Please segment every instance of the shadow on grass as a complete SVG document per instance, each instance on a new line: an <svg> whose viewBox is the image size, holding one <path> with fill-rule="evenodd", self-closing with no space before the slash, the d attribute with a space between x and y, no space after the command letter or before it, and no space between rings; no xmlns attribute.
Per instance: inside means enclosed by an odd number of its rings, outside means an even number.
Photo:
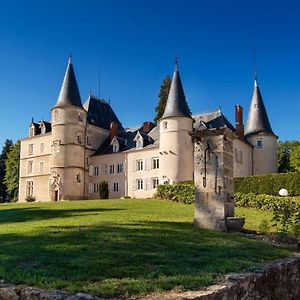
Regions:
<svg viewBox="0 0 300 300"><path fill-rule="evenodd" d="M97 214L103 212L125 210L120 208L111 208L107 209L103 208L96 208L90 209L92 208L72 209L48 209L36 207L25 207L23 208L18 208L8 209L0 211L0 224L20 222L35 220L42 220L56 218L64 218L71 217L88 215Z"/></svg>
<svg viewBox="0 0 300 300"><path fill-rule="evenodd" d="M195 229L192 224L176 222L139 222L120 225L84 226L53 226L44 228L42 232L38 232L34 235L6 234L0 236L0 277L16 282L22 282L43 287L63 288L72 292L83 291L106 297L113 297L117 296L126 297L130 295L143 294L154 291L168 290L177 287L184 289L195 289L215 283L219 276L226 273L239 271L250 268L265 261L289 254L286 250L275 248L262 242L248 239L239 234L218 232Z"/></svg>

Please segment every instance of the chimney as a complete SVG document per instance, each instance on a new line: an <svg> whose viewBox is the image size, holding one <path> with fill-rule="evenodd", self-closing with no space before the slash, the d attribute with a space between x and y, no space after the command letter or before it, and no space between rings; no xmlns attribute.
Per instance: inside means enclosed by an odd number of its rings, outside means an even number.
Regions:
<svg viewBox="0 0 300 300"><path fill-rule="evenodd" d="M239 139L243 140L244 138L244 133L243 116L243 108L239 104L235 106L235 110L236 124L236 134L237 134Z"/></svg>
<svg viewBox="0 0 300 300"><path fill-rule="evenodd" d="M154 125L151 121L147 121L143 123L143 130L145 134L148 134L154 126Z"/></svg>
<svg viewBox="0 0 300 300"><path fill-rule="evenodd" d="M109 139L111 142L113 138L117 135L118 131L118 124L115 122L111 122L110 125L110 132Z"/></svg>

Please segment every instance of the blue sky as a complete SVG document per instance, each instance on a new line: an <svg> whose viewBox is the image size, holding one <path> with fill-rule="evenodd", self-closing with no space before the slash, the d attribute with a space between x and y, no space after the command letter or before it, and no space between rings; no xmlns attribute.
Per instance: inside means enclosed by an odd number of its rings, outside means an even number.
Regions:
<svg viewBox="0 0 300 300"><path fill-rule="evenodd" d="M253 73L255 52L259 84L274 132L283 140L299 139L300 85L300 4L296 1L262 1L164 0L136 0L78 1L74 0L52 1L1 1L0 22L0 95L1 107L0 130L0 146L6 138L16 139L27 136L29 123L32 117L37 120L50 118L50 109L56 102L68 59L69 50L72 49L73 61L82 99L86 99L89 89L98 95L98 65L101 73L101 97L111 100L111 104L124 126L133 126L154 118L154 110L157 103L160 84L167 74L172 74L175 57L179 57L179 66L188 103L193 113L212 111L220 107L224 114L234 123L234 105L238 103L244 107L246 119L253 89Z"/></svg>

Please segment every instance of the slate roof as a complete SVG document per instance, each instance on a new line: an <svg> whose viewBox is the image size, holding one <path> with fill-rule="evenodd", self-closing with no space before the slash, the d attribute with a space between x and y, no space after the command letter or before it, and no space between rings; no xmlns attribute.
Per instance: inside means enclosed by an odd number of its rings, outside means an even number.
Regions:
<svg viewBox="0 0 300 300"><path fill-rule="evenodd" d="M193 125L193 129L196 130L201 126L201 122L208 128L218 128L227 127L233 131L235 132L235 128L222 113L220 110L218 110L213 112L203 113L192 116L195 121Z"/></svg>
<svg viewBox="0 0 300 300"><path fill-rule="evenodd" d="M42 126L40 125L44 124L45 128L46 128L45 133L50 132L51 132L52 128L51 123L43 120L39 121L40 122L35 122L32 120L30 124L30 128L33 124L34 128L34 134L37 135L41 134L41 128Z"/></svg>
<svg viewBox="0 0 300 300"><path fill-rule="evenodd" d="M103 100L99 99L93 95L89 95L89 97L85 103L84 103L83 107L87 112L87 122L92 125L108 130L110 130L110 126L111 122L116 122L118 125L119 131L123 131L123 126L114 112L111 107L110 104Z"/></svg>
<svg viewBox="0 0 300 300"><path fill-rule="evenodd" d="M70 55L69 59L63 82L61 88L59 96L57 102L54 107L58 107L73 106L82 107L82 104L80 95L73 66L72 61Z"/></svg>
<svg viewBox="0 0 300 300"><path fill-rule="evenodd" d="M267 113L261 94L257 81L257 79L255 76L254 85L254 89L249 111L247 123L245 127L245 137L246 137L253 134L262 133L268 133L274 135L275 135L271 127Z"/></svg>
<svg viewBox="0 0 300 300"><path fill-rule="evenodd" d="M176 61L175 65L172 81L167 101L164 113L162 117L163 118L177 116L190 117L191 113L186 100L178 68L177 62Z"/></svg>

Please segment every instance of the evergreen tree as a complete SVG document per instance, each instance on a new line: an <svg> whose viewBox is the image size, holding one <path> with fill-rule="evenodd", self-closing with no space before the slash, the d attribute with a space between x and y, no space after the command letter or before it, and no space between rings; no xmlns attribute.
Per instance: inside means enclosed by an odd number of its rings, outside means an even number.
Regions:
<svg viewBox="0 0 300 300"><path fill-rule="evenodd" d="M170 76L166 76L161 85L160 89L159 98L159 102L155 110L156 111L156 115L154 119L155 122L157 122L162 116L164 112L168 97L169 92L170 90L171 82L171 78Z"/></svg>
<svg viewBox="0 0 300 300"><path fill-rule="evenodd" d="M20 153L20 141L17 141L17 143L11 147L9 152L8 153L7 158L5 162L6 172L4 181L7 187L7 193L10 199L10 201L17 201L18 195L19 179L19 175Z"/></svg>
<svg viewBox="0 0 300 300"><path fill-rule="evenodd" d="M5 167L5 162L7 158L7 155L10 149L13 144L11 140L7 138L4 144L2 152L0 156L0 202L4 202L7 197L7 191L6 193L7 188L5 182L4 183L5 172L6 174Z"/></svg>

